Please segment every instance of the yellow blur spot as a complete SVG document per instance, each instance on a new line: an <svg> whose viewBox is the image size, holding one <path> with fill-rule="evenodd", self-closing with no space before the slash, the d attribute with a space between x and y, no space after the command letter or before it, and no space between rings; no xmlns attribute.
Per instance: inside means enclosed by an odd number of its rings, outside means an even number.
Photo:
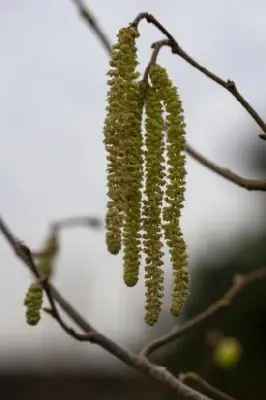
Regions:
<svg viewBox="0 0 266 400"><path fill-rule="evenodd" d="M220 367L226 369L234 368L238 363L239 362L242 355L242 347L239 341L233 337L224 337L219 343L215 349L213 355L213 359L216 364Z"/></svg>

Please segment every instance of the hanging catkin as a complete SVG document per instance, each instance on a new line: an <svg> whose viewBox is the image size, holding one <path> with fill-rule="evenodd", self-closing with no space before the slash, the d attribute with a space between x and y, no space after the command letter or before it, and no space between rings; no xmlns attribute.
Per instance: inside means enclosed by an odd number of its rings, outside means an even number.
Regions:
<svg viewBox="0 0 266 400"><path fill-rule="evenodd" d="M144 251L146 254L145 278L146 292L146 315L145 320L149 325L153 325L157 322L161 309L163 293L164 289L163 284L163 274L162 265L164 264L162 259L164 254L162 250L163 246L162 239L161 208L162 209L164 177L164 151L163 128L164 123L163 116L163 109L155 87L149 87L148 92L146 106L146 117L145 126L146 130L145 143L145 167L146 171L145 178L145 193L146 197L143 201L143 232Z"/></svg>
<svg viewBox="0 0 266 400"><path fill-rule="evenodd" d="M37 325L41 318L40 310L41 310L43 299L43 290L40 284L36 282L35 284L35 282L30 285L25 297L24 304L26 308L26 320L29 325L33 326Z"/></svg>
<svg viewBox="0 0 266 400"><path fill-rule="evenodd" d="M158 320L162 305L164 292L163 251L163 238L170 251L173 270L173 286L171 311L174 316L179 315L188 292L187 250L180 226L181 211L184 205L186 162L184 154L185 138L185 125L182 104L176 88L171 82L165 69L155 64L149 66L145 81L138 81L139 74L135 68L138 66L136 40L139 36L137 28L131 25L120 30L118 34L118 42L114 45L110 62L107 114L104 125L104 142L107 153L107 174L108 196L106 219L106 240L108 251L113 254L118 254L123 248L123 257L124 281L127 286L134 286L138 281L142 250L140 242L143 238L143 251L145 259L146 311L145 320L150 325L154 325ZM141 131L143 115L145 109L145 133ZM164 112L166 112L167 134L164 133Z"/></svg>
<svg viewBox="0 0 266 400"><path fill-rule="evenodd" d="M107 114L104 127L105 147L108 154L108 192L109 200L107 206L106 227L107 231L106 238L108 250L115 255L119 252L122 244L124 249L124 281L129 286L134 286L138 281L141 252L141 239L140 235L141 223L141 209L142 167L143 162L142 147L141 122L145 96L145 85L136 81L140 74L136 70L137 62L137 50L135 42L139 34L136 28L130 26L120 30L118 36L118 43L114 46L110 63L111 69L108 73L111 77L108 83L110 87L108 94Z"/></svg>
<svg viewBox="0 0 266 400"><path fill-rule="evenodd" d="M155 65L151 68L150 75L151 79L154 86L158 91L160 98L164 103L167 114L166 119L168 127L167 134L167 152L168 164L166 194L165 198L166 204L163 211L165 238L170 250L172 264L174 272L174 276L171 311L174 316L178 316L182 308L184 302L188 294L188 285L187 254L186 245L180 227L180 218L184 200L186 170L185 166L186 160L184 153L185 141L185 126L182 103L180 99L176 88L169 79L167 71L159 65Z"/></svg>
<svg viewBox="0 0 266 400"><path fill-rule="evenodd" d="M52 229L50 233L44 242L43 246L36 256L36 266L41 278L50 279L54 271L54 267L55 261L59 251L59 246L58 231L53 229ZM29 287L24 300L24 304L26 308L26 320L28 324L33 326L38 324L41 318L41 310L43 299L43 288L39 282L33 282Z"/></svg>

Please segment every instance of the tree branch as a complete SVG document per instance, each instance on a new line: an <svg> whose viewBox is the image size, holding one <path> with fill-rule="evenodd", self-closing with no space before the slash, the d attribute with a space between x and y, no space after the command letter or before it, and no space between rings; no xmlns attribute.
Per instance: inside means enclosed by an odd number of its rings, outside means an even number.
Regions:
<svg viewBox="0 0 266 400"><path fill-rule="evenodd" d="M229 169L220 166L209 160L200 153L194 149L188 144L186 144L186 151L191 157L202 165L206 167L222 177L235 184L240 187L244 188L250 191L266 191L266 180L257 180L245 178L238 175L233 172Z"/></svg>
<svg viewBox="0 0 266 400"><path fill-rule="evenodd" d="M51 223L50 228L51 232L55 232L58 234L59 231L66 228L83 227L95 229L100 229L102 226L102 222L99 218L95 217L85 216L70 216L72 217L67 217ZM44 250L42 249L38 251L29 250L33 259L45 257L47 254L47 249Z"/></svg>
<svg viewBox="0 0 266 400"><path fill-rule="evenodd" d="M100 40L107 53L110 54L112 50L112 45L108 37L103 30L99 25L97 21L89 10L84 4L82 0L72 0L73 2L76 6L81 16L96 35Z"/></svg>
<svg viewBox="0 0 266 400"><path fill-rule="evenodd" d="M178 43L173 36L152 14L146 13L140 13L133 22L133 25L137 25L142 19L146 19L147 22L152 24L163 34L169 39L169 46L171 47L173 54L177 54L179 56L192 66L201 72L210 79L216 83L221 86L234 96L260 127L264 133L258 136L266 141L266 124L263 120L255 110L248 102L239 92L234 81L228 79L227 81L224 80L210 71L186 53Z"/></svg>
<svg viewBox="0 0 266 400"><path fill-rule="evenodd" d="M102 227L102 222L99 218L95 217L85 216L73 216L71 217L67 217L53 223L52 225L54 229L61 229L65 228L82 227L80 226L88 227L96 229L98 229Z"/></svg>
<svg viewBox="0 0 266 400"><path fill-rule="evenodd" d="M179 379L183 382L189 380L196 382L210 393L210 395L218 397L221 400L237 400L235 399L229 395L223 392L211 385L205 380L197 374L193 372L186 372L188 373L183 373L179 375Z"/></svg>
<svg viewBox="0 0 266 400"><path fill-rule="evenodd" d="M66 333L78 340L86 340L98 345L129 366L137 370L158 381L172 389L184 400L211 400L208 397L199 393L185 385L165 368L152 363L145 357L135 354L124 348L96 330L92 325L83 318L80 314L68 301L63 298L59 292L49 281L41 279L38 270L33 261L29 248L21 242L17 240L2 218L0 216L0 230L12 248L14 252L24 263L30 270L37 279L40 279L40 283L47 295L52 308L51 314L57 321ZM86 335L79 334L65 324L61 318L55 305L56 301L68 316Z"/></svg>
<svg viewBox="0 0 266 400"><path fill-rule="evenodd" d="M228 308L238 295L249 285L256 281L266 277L266 267L258 270L253 271L244 276L238 275L234 278L234 282L232 286L224 296L217 301L213 303L206 309L202 312L179 326L174 327L171 332L160 337L149 343L141 350L140 354L147 357L155 351L179 338L189 331L190 331L214 315L226 308Z"/></svg>

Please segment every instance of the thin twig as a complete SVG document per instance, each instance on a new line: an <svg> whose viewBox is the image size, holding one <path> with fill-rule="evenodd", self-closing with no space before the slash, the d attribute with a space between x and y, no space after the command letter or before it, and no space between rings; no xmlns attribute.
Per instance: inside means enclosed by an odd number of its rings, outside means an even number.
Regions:
<svg viewBox="0 0 266 400"><path fill-rule="evenodd" d="M229 169L220 166L216 164L209 160L201 154L188 144L186 144L186 152L194 159L202 165L206 167L222 177L230 181L238 186L246 189L250 191L266 191L266 180L258 180L245 178L238 175Z"/></svg>
<svg viewBox="0 0 266 400"><path fill-rule="evenodd" d="M238 274L235 278L232 286L224 296L217 301L211 304L209 307L199 314L187 321L183 324L175 327L171 332L160 337L149 343L141 350L140 354L147 357L153 352L174 341L193 329L203 322L211 317L215 314L224 309L229 307L233 301L247 286L256 281L266 277L266 267L258 270L253 271L244 276Z"/></svg>
<svg viewBox="0 0 266 400"><path fill-rule="evenodd" d="M99 218L95 217L85 216L70 216L72 217L67 217L51 223L50 228L51 231L58 235L60 230L67 228L82 227L90 228L95 229L100 229L102 226L102 222ZM31 256L35 259L39 259L44 257L47 256L47 249L43 250L37 251L31 250ZM48 249L48 254L50 251L50 249Z"/></svg>
<svg viewBox="0 0 266 400"><path fill-rule="evenodd" d="M52 224L54 229L61 229L66 228L81 227L83 226L98 229L102 227L102 222L99 218L95 217L85 216L74 216L72 217L67 217L55 222Z"/></svg>
<svg viewBox="0 0 266 400"><path fill-rule="evenodd" d="M100 26L99 26L97 21L92 14L84 4L82 0L72 0L73 2L76 6L81 16L100 40L103 46L109 55L112 51L112 46L110 41L108 37L104 32Z"/></svg>
<svg viewBox="0 0 266 400"><path fill-rule="evenodd" d="M175 391L183 400L210 400L210 398L201 394L185 385L165 368L151 363L147 358L135 354L124 348L96 330L90 323L86 321L74 307L62 297L58 291L49 281L40 279L43 288L48 296L49 300L51 295L52 301L50 302L52 309L51 314L61 326L65 332L79 340L87 340L98 345L123 362L133 368L138 370L152 378L162 383ZM40 278L38 271L31 256L29 248L16 239L1 216L0 219L0 230L12 248L15 253L38 279ZM57 302L64 311L77 326L85 332L85 335L78 334L63 322L53 302Z"/></svg>
<svg viewBox="0 0 266 400"><path fill-rule="evenodd" d="M228 79L227 82L215 74L210 71L186 53L168 30L152 15L148 13L140 13L137 17L135 21L139 21L142 19L146 19L148 23L152 24L162 33L169 39L169 46L171 47L173 54L176 54L182 58L188 63L195 68L201 72L213 81L224 88L233 95L236 99L245 109L256 122L260 127L264 133L258 136L266 141L266 124L263 120L255 110L239 92L234 81Z"/></svg>
<svg viewBox="0 0 266 400"><path fill-rule="evenodd" d="M192 157L195 160L212 171L229 181L235 184L240 187L244 188L250 191L266 191L266 180L258 180L245 178L238 175L229 169L220 166L213 162L209 160L199 152L194 149L193 147L186 143L185 148L186 153ZM167 123L164 124L164 130L167 131Z"/></svg>
<svg viewBox="0 0 266 400"><path fill-rule="evenodd" d="M158 41L152 44L152 46L151 46L153 49L150 60L146 68L144 73L143 80L144 82L148 83L148 79L150 71L153 65L155 65L157 60L158 55L162 47L166 45L167 41L165 40L160 40L162 41Z"/></svg>
<svg viewBox="0 0 266 400"><path fill-rule="evenodd" d="M179 375L179 379L183 382L189 380L197 382L201 386L207 390L210 394L211 395L216 397L220 399L221 400L236 400L236 399L229 395L221 391L215 387L211 385L205 380L197 374L193 372L186 372L188 373L183 373Z"/></svg>

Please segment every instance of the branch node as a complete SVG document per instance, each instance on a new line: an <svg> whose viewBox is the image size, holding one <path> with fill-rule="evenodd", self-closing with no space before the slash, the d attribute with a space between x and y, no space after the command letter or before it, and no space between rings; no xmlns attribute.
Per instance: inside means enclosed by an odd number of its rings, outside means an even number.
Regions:
<svg viewBox="0 0 266 400"><path fill-rule="evenodd" d="M239 286L241 286L245 281L245 277L243 276L244 275L238 274L233 278L234 285Z"/></svg>
<svg viewBox="0 0 266 400"><path fill-rule="evenodd" d="M140 22L142 19L146 19L148 23L149 13L147 12L142 12L141 14L140 12L131 24L131 26L136 27L137 27Z"/></svg>
<svg viewBox="0 0 266 400"><path fill-rule="evenodd" d="M228 79L226 83L226 88L230 91L236 93L237 91L237 89L234 81Z"/></svg>
<svg viewBox="0 0 266 400"><path fill-rule="evenodd" d="M229 299L225 298L223 299L221 299L219 303L219 307L221 308L228 307L231 305L231 301Z"/></svg>

